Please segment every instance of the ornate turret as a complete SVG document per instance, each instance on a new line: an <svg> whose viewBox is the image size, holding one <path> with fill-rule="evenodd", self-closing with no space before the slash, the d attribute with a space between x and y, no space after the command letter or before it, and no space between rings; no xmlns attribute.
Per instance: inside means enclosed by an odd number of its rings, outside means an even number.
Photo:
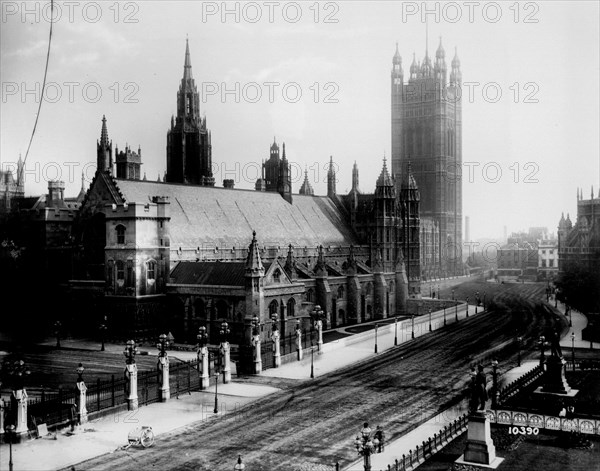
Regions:
<svg viewBox="0 0 600 471"><path fill-rule="evenodd" d="M285 143L283 143L283 151L281 161L279 162L278 183L277 189L280 194L288 203L292 204L292 187L291 182L290 167L286 155Z"/></svg>
<svg viewBox="0 0 600 471"><path fill-rule="evenodd" d="M330 155L330 160L329 167L327 175L327 196L331 198L336 195L336 174L335 169L333 163L333 159Z"/></svg>
<svg viewBox="0 0 600 471"><path fill-rule="evenodd" d="M402 85L403 81L403 75L402 60L401 56L399 52L398 43L396 43L396 49L393 58L392 78L394 79L396 78L400 80L393 82L397 85Z"/></svg>
<svg viewBox="0 0 600 471"><path fill-rule="evenodd" d="M97 170L99 171L106 172L104 171L112 172L113 165L112 154L112 141L109 142L107 129L106 120L105 116L103 114L102 123L101 136L99 141L97 141Z"/></svg>
<svg viewBox="0 0 600 471"><path fill-rule="evenodd" d="M288 276L292 281L297 279L296 262L294 254L293 246L290 244L288 248L288 251L284 268Z"/></svg>
<svg viewBox="0 0 600 471"><path fill-rule="evenodd" d="M307 195L312 196L314 195L314 191L309 181L307 169L305 169L305 177L302 185L299 191L300 195Z"/></svg>
<svg viewBox="0 0 600 471"><path fill-rule="evenodd" d="M460 61L457 52L457 48L455 48L455 54L451 64L450 84L456 84L460 85L462 82L462 74L460 70Z"/></svg>

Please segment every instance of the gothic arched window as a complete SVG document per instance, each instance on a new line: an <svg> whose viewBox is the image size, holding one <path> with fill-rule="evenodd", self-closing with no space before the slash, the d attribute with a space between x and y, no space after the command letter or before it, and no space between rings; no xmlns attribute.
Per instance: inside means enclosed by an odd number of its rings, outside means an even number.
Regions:
<svg viewBox="0 0 600 471"><path fill-rule="evenodd" d="M147 279L150 280L155 280L156 276L154 275L156 275L155 270L156 272L156 263L154 260L150 260L146 263L147 267Z"/></svg>
<svg viewBox="0 0 600 471"><path fill-rule="evenodd" d="M313 302L314 294L314 293L311 287L306 293L306 300L309 302Z"/></svg>
<svg viewBox="0 0 600 471"><path fill-rule="evenodd" d="M288 317L294 317L295 315L295 305L296 303L294 298L293 297L289 299L287 303L287 313Z"/></svg>

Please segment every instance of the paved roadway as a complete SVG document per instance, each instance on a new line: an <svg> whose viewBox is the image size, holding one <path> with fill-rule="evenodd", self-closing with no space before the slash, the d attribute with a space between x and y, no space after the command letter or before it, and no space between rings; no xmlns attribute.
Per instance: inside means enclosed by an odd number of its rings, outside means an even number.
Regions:
<svg viewBox="0 0 600 471"><path fill-rule="evenodd" d="M516 356L515 351L504 348L512 346L515 329L526 324L525 335L535 339L544 322L537 314L524 323L527 313L522 311L512 314L489 313L453 324L444 329L406 343L373 359L367 360L310 381L280 380L278 385L283 391L258 400L235 413L222 416L219 420L197 423L164 435L152 448L117 451L80 464L75 469L113 470L170 469L218 471L231 468L232 458L241 453L246 463L252 463L252 470L298 469L338 462L345 467L356 460L353 440L363 421L368 420L372 426L381 425L386 431L387 439L392 440L406 433L462 395L469 377L469 366L492 350L499 361Z"/></svg>

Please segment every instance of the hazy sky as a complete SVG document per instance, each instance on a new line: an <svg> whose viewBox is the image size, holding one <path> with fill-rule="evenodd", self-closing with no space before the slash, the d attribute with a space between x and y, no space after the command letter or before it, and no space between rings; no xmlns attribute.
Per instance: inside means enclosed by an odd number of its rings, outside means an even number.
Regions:
<svg viewBox="0 0 600 471"><path fill-rule="evenodd" d="M544 225L554 232L562 211L576 214L576 187L583 187L587 199L592 184L597 195L600 180L599 147L599 2L497 2L279 2L227 3L230 13L223 16L223 3L198 1L86 2L57 2L61 14L54 25L47 94L27 163L26 194L45 193L48 179L60 178L67 182L67 196L78 193L83 169L88 183L93 175L102 115L107 116L109 136L115 147L142 146L143 170L153 180L166 169L166 133L176 109L176 93L182 76L186 34L189 38L193 70L212 137L215 178L220 187L224 178L236 178L236 188L253 188L261 159L266 159L273 137L286 143L287 157L294 165L293 192L299 190L306 165L317 194L326 194L326 166L331 154L338 166L338 193L350 190L352 163L358 162L362 191L373 191L384 153L390 157L390 71L397 41L407 77L414 50L421 61L425 52L425 16L429 25L429 51L434 55L442 35L448 66L457 46L465 84L463 91L463 214L471 217L471 238L502 236L504 224L509 232ZM40 87L43 76L49 29L49 2L29 3L3 1L1 24L1 163L4 169L25 154L37 111Z"/></svg>

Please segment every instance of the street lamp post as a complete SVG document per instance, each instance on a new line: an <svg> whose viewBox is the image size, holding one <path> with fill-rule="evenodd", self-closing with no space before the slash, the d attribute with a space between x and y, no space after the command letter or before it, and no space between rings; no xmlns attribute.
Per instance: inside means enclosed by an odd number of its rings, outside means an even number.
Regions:
<svg viewBox="0 0 600 471"><path fill-rule="evenodd" d="M398 345L397 338L397 332L398 318L396 315L395 320L395 333L394 342L394 346L396 346Z"/></svg>
<svg viewBox="0 0 600 471"><path fill-rule="evenodd" d="M60 337L61 332L60 331L61 326L61 322L57 320L54 324L56 339L56 348L61 348Z"/></svg>
<svg viewBox="0 0 600 471"><path fill-rule="evenodd" d="M311 379L314 378L314 346L311 337L311 373L310 375Z"/></svg>
<svg viewBox="0 0 600 471"><path fill-rule="evenodd" d="M138 410L137 377L137 366L135 361L135 357L138 351L134 340L128 340L123 353L126 359L126 375L128 376L129 388L129 394L127 398L128 410Z"/></svg>
<svg viewBox="0 0 600 471"><path fill-rule="evenodd" d="M215 394L214 409L213 411L216 415L218 412L218 386L219 372L217 367L215 364L215 370L214 374L215 378Z"/></svg>
<svg viewBox="0 0 600 471"><path fill-rule="evenodd" d="M273 313L271 317L272 323L272 333L271 337L273 342L274 364L275 368L281 366L280 340L280 335L277 324L278 322L278 317L276 313Z"/></svg>
<svg viewBox="0 0 600 471"><path fill-rule="evenodd" d="M220 349L220 353L222 357L222 363L223 383L225 384L231 381L230 351L230 346L228 340L228 336L231 331L227 322L223 321L221 324L220 332L221 340Z"/></svg>
<svg viewBox="0 0 600 471"><path fill-rule="evenodd" d="M252 319L252 344L254 348L254 354L253 352L254 362L254 374L260 374L262 371L261 340L260 335L260 319L255 315Z"/></svg>
<svg viewBox="0 0 600 471"><path fill-rule="evenodd" d="M498 362L495 358L492 362L492 366L493 370L492 374L493 376L493 387L492 404L492 408L495 409L497 408L498 390L498 383L497 372Z"/></svg>
<svg viewBox="0 0 600 471"><path fill-rule="evenodd" d="M367 422L364 422L363 427L359 435L356 436L355 442L355 446L359 454L364 457L364 471L371 471L371 454L373 454L377 448L379 444L379 440L376 436L372 441L371 436L371 428L369 427Z"/></svg>
<svg viewBox="0 0 600 471"><path fill-rule="evenodd" d="M376 322L374 326L375 330L375 338L374 353L378 353L377 338L378 329L378 325Z"/></svg>
<svg viewBox="0 0 600 471"><path fill-rule="evenodd" d="M468 301L469 303L469 298L467 295L466 300L466 316L468 319L469 315L469 306Z"/></svg>
<svg viewBox="0 0 600 471"><path fill-rule="evenodd" d="M484 292L483 297L483 308L485 311L486 307L486 292Z"/></svg>
<svg viewBox="0 0 600 471"><path fill-rule="evenodd" d="M432 311L431 313L431 309L430 307L428 311L429 317L429 330L431 333L432 329L431 317Z"/></svg>
<svg viewBox="0 0 600 471"><path fill-rule="evenodd" d="M544 336L540 336L539 338L540 352L540 366L543 366L545 361L544 354L545 341L545 337Z"/></svg>
<svg viewBox="0 0 600 471"><path fill-rule="evenodd" d="M521 366L521 348L522 340L523 340L521 336L519 336L517 337L518 355L518 366Z"/></svg>
<svg viewBox="0 0 600 471"><path fill-rule="evenodd" d="M446 311L446 305L445 303L441 306L443 306L443 314L444 326L448 325L447 324Z"/></svg>
<svg viewBox="0 0 600 471"><path fill-rule="evenodd" d="M6 425L5 427L6 437L8 438L9 446L9 462L8 467L9 465L9 471L13 471L13 466L12 445L13 439L15 435L15 428L17 428L13 425Z"/></svg>
<svg viewBox="0 0 600 471"><path fill-rule="evenodd" d="M101 351L105 351L105 342L106 332L108 328L107 327L105 323L104 323L99 326L99 327L101 338Z"/></svg>
<svg viewBox="0 0 600 471"><path fill-rule="evenodd" d="M458 304L455 300L455 321L457 322L459 321L458 314Z"/></svg>
<svg viewBox="0 0 600 471"><path fill-rule="evenodd" d="M452 299L454 302L455 298L455 289L452 289Z"/></svg>
<svg viewBox="0 0 600 471"><path fill-rule="evenodd" d="M157 367L160 374L160 382L159 387L161 395L161 401L166 403L170 398L170 390L169 367L169 360L167 350L169 343L167 335L163 333L159 337L156 346L158 350L158 363Z"/></svg>
<svg viewBox="0 0 600 471"><path fill-rule="evenodd" d="M574 349L575 333L573 332L571 333L572 349L572 358L573 372L575 369L575 354Z"/></svg>
<svg viewBox="0 0 600 471"><path fill-rule="evenodd" d="M208 338L206 326L199 326L199 332L197 335L198 345L197 356L199 361L198 366L201 369L200 374L200 390L208 388L209 384L208 357L208 351L206 346Z"/></svg>
<svg viewBox="0 0 600 471"><path fill-rule="evenodd" d="M411 328L412 326L411 334L411 338L413 339L415 338L414 325L414 317L415 319L414 313L411 317Z"/></svg>
<svg viewBox="0 0 600 471"><path fill-rule="evenodd" d="M313 310L311 314L312 320L313 318L314 325L317 329L317 336L318 334L317 342L318 352L322 351L323 345L323 338L322 334L323 328L323 322L324 312L319 305L315 305Z"/></svg>

